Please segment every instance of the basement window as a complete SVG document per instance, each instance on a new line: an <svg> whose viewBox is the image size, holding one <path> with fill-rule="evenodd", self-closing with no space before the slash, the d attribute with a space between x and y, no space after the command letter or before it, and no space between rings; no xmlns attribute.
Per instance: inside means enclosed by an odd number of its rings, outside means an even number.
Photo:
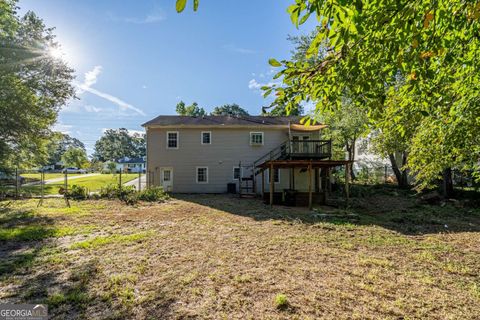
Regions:
<svg viewBox="0 0 480 320"><path fill-rule="evenodd" d="M208 183L208 167L197 167L196 170L196 183L204 183L204 184Z"/></svg>

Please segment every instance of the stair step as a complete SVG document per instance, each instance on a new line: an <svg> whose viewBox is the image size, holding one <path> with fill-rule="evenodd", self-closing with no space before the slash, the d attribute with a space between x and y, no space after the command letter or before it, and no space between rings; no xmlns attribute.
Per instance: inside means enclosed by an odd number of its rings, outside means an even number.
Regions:
<svg viewBox="0 0 480 320"><path fill-rule="evenodd" d="M241 193L240 197L251 198L253 198L257 196L255 193Z"/></svg>

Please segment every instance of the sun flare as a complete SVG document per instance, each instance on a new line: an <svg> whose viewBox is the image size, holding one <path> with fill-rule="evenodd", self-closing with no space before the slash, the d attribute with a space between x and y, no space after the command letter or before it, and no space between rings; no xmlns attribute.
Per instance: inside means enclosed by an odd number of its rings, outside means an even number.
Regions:
<svg viewBox="0 0 480 320"><path fill-rule="evenodd" d="M52 47L50 48L49 48L48 52L50 56L56 59L61 59L63 57L63 53L60 47Z"/></svg>

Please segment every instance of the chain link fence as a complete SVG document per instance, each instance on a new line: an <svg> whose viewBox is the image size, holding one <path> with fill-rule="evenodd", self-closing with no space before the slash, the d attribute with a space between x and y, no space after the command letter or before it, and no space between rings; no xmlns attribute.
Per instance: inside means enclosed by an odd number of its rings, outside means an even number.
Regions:
<svg viewBox="0 0 480 320"><path fill-rule="evenodd" d="M132 173L123 172L109 173L86 172L85 170L60 170L54 171L30 170L26 170L15 168L6 169L0 170L0 200L9 199L37 198L41 200L45 198L64 198L68 200L68 192L75 186L80 186L86 189L88 194L93 194L97 193L103 188L109 185L118 185L120 189L124 186L133 186L138 192L145 188L145 176L142 172Z"/></svg>

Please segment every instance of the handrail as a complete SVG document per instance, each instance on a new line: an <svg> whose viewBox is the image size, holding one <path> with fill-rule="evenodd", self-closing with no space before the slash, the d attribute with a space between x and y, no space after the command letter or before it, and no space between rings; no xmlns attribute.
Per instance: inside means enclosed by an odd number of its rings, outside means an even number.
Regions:
<svg viewBox="0 0 480 320"><path fill-rule="evenodd" d="M261 163L270 160L277 159L277 157L283 153L288 156L306 157L314 155L324 155L329 157L331 156L332 142L331 140L287 140L278 146L274 148L264 155L253 162L253 168L257 167Z"/></svg>
<svg viewBox="0 0 480 320"><path fill-rule="evenodd" d="M261 161L268 156L270 156L270 159L272 159L272 155L273 151L277 150L277 149L281 150L282 146L286 145L289 140L286 140L276 147L272 149L267 153L262 156L253 162L253 167L256 167L257 164L264 161Z"/></svg>

